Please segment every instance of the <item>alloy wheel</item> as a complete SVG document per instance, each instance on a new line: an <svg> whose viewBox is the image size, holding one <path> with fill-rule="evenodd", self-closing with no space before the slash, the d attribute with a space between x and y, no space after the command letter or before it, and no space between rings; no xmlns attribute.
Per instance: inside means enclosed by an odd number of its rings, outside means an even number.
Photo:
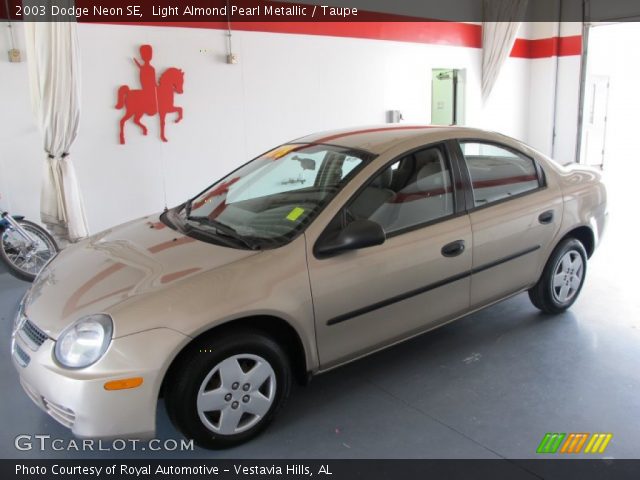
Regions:
<svg viewBox="0 0 640 480"><path fill-rule="evenodd" d="M584 272L584 266L582 257L578 251L570 250L564 254L556 265L552 282L552 292L555 300L561 303L565 303L571 300L577 293L581 285Z"/></svg>
<svg viewBox="0 0 640 480"><path fill-rule="evenodd" d="M240 354L231 356L219 363L207 374L200 387L197 399L197 408L200 419L207 428L215 433L225 435L231 435L243 432L255 426L269 411L274 401L276 392L276 375L271 365L262 357L252 354Z"/></svg>

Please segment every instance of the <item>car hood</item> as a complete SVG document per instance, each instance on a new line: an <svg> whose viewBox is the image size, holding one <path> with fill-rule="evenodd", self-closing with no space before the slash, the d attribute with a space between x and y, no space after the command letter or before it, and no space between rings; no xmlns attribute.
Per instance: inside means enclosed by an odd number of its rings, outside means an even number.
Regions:
<svg viewBox="0 0 640 480"><path fill-rule="evenodd" d="M132 297L166 288L185 279L259 253L252 251L224 247L197 240L175 231L158 221L158 216L150 216L107 230L63 250L40 274L24 299L24 312L38 327L54 339L71 323L85 315L97 313L109 313L111 308Z"/></svg>

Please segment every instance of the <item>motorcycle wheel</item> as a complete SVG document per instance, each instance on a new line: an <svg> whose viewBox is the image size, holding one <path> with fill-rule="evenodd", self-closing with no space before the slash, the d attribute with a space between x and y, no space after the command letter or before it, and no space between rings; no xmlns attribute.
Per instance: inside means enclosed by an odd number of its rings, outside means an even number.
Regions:
<svg viewBox="0 0 640 480"><path fill-rule="evenodd" d="M25 248L23 239L15 232L9 229L5 229L2 233L0 244L0 257L5 263L12 274L18 278L26 281L31 282L35 279L37 275L46 264L59 250L54 238L45 230L35 223L25 220L19 220L18 222L34 241L34 247L30 252Z"/></svg>

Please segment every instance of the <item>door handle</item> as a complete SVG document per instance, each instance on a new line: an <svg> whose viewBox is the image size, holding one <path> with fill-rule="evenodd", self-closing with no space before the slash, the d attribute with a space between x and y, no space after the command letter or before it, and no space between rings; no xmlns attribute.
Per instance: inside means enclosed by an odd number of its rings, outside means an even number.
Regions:
<svg viewBox="0 0 640 480"><path fill-rule="evenodd" d="M464 240L458 240L447 244L442 247L441 252L443 256L448 257L454 257L459 255L463 253L465 249L465 244Z"/></svg>
<svg viewBox="0 0 640 480"><path fill-rule="evenodd" d="M538 218L540 224L550 224L553 220L554 216L554 212L553 210L549 210L540 214Z"/></svg>

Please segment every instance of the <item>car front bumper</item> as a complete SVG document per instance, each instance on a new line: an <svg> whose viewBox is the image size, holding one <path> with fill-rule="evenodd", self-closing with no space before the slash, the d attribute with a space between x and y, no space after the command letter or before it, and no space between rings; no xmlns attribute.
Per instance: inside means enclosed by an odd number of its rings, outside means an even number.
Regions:
<svg viewBox="0 0 640 480"><path fill-rule="evenodd" d="M19 327L12 337L12 360L19 374L21 384L26 393L39 407L64 426L71 429L74 435L81 438L150 438L154 436L158 395L162 380L172 356L189 338L177 332L166 328L154 329L114 339L103 357L95 364L87 368L74 370L61 367L54 358L55 341L49 338L34 343ZM143 382L139 387L120 390L106 390L104 386L108 381L142 376Z"/></svg>

